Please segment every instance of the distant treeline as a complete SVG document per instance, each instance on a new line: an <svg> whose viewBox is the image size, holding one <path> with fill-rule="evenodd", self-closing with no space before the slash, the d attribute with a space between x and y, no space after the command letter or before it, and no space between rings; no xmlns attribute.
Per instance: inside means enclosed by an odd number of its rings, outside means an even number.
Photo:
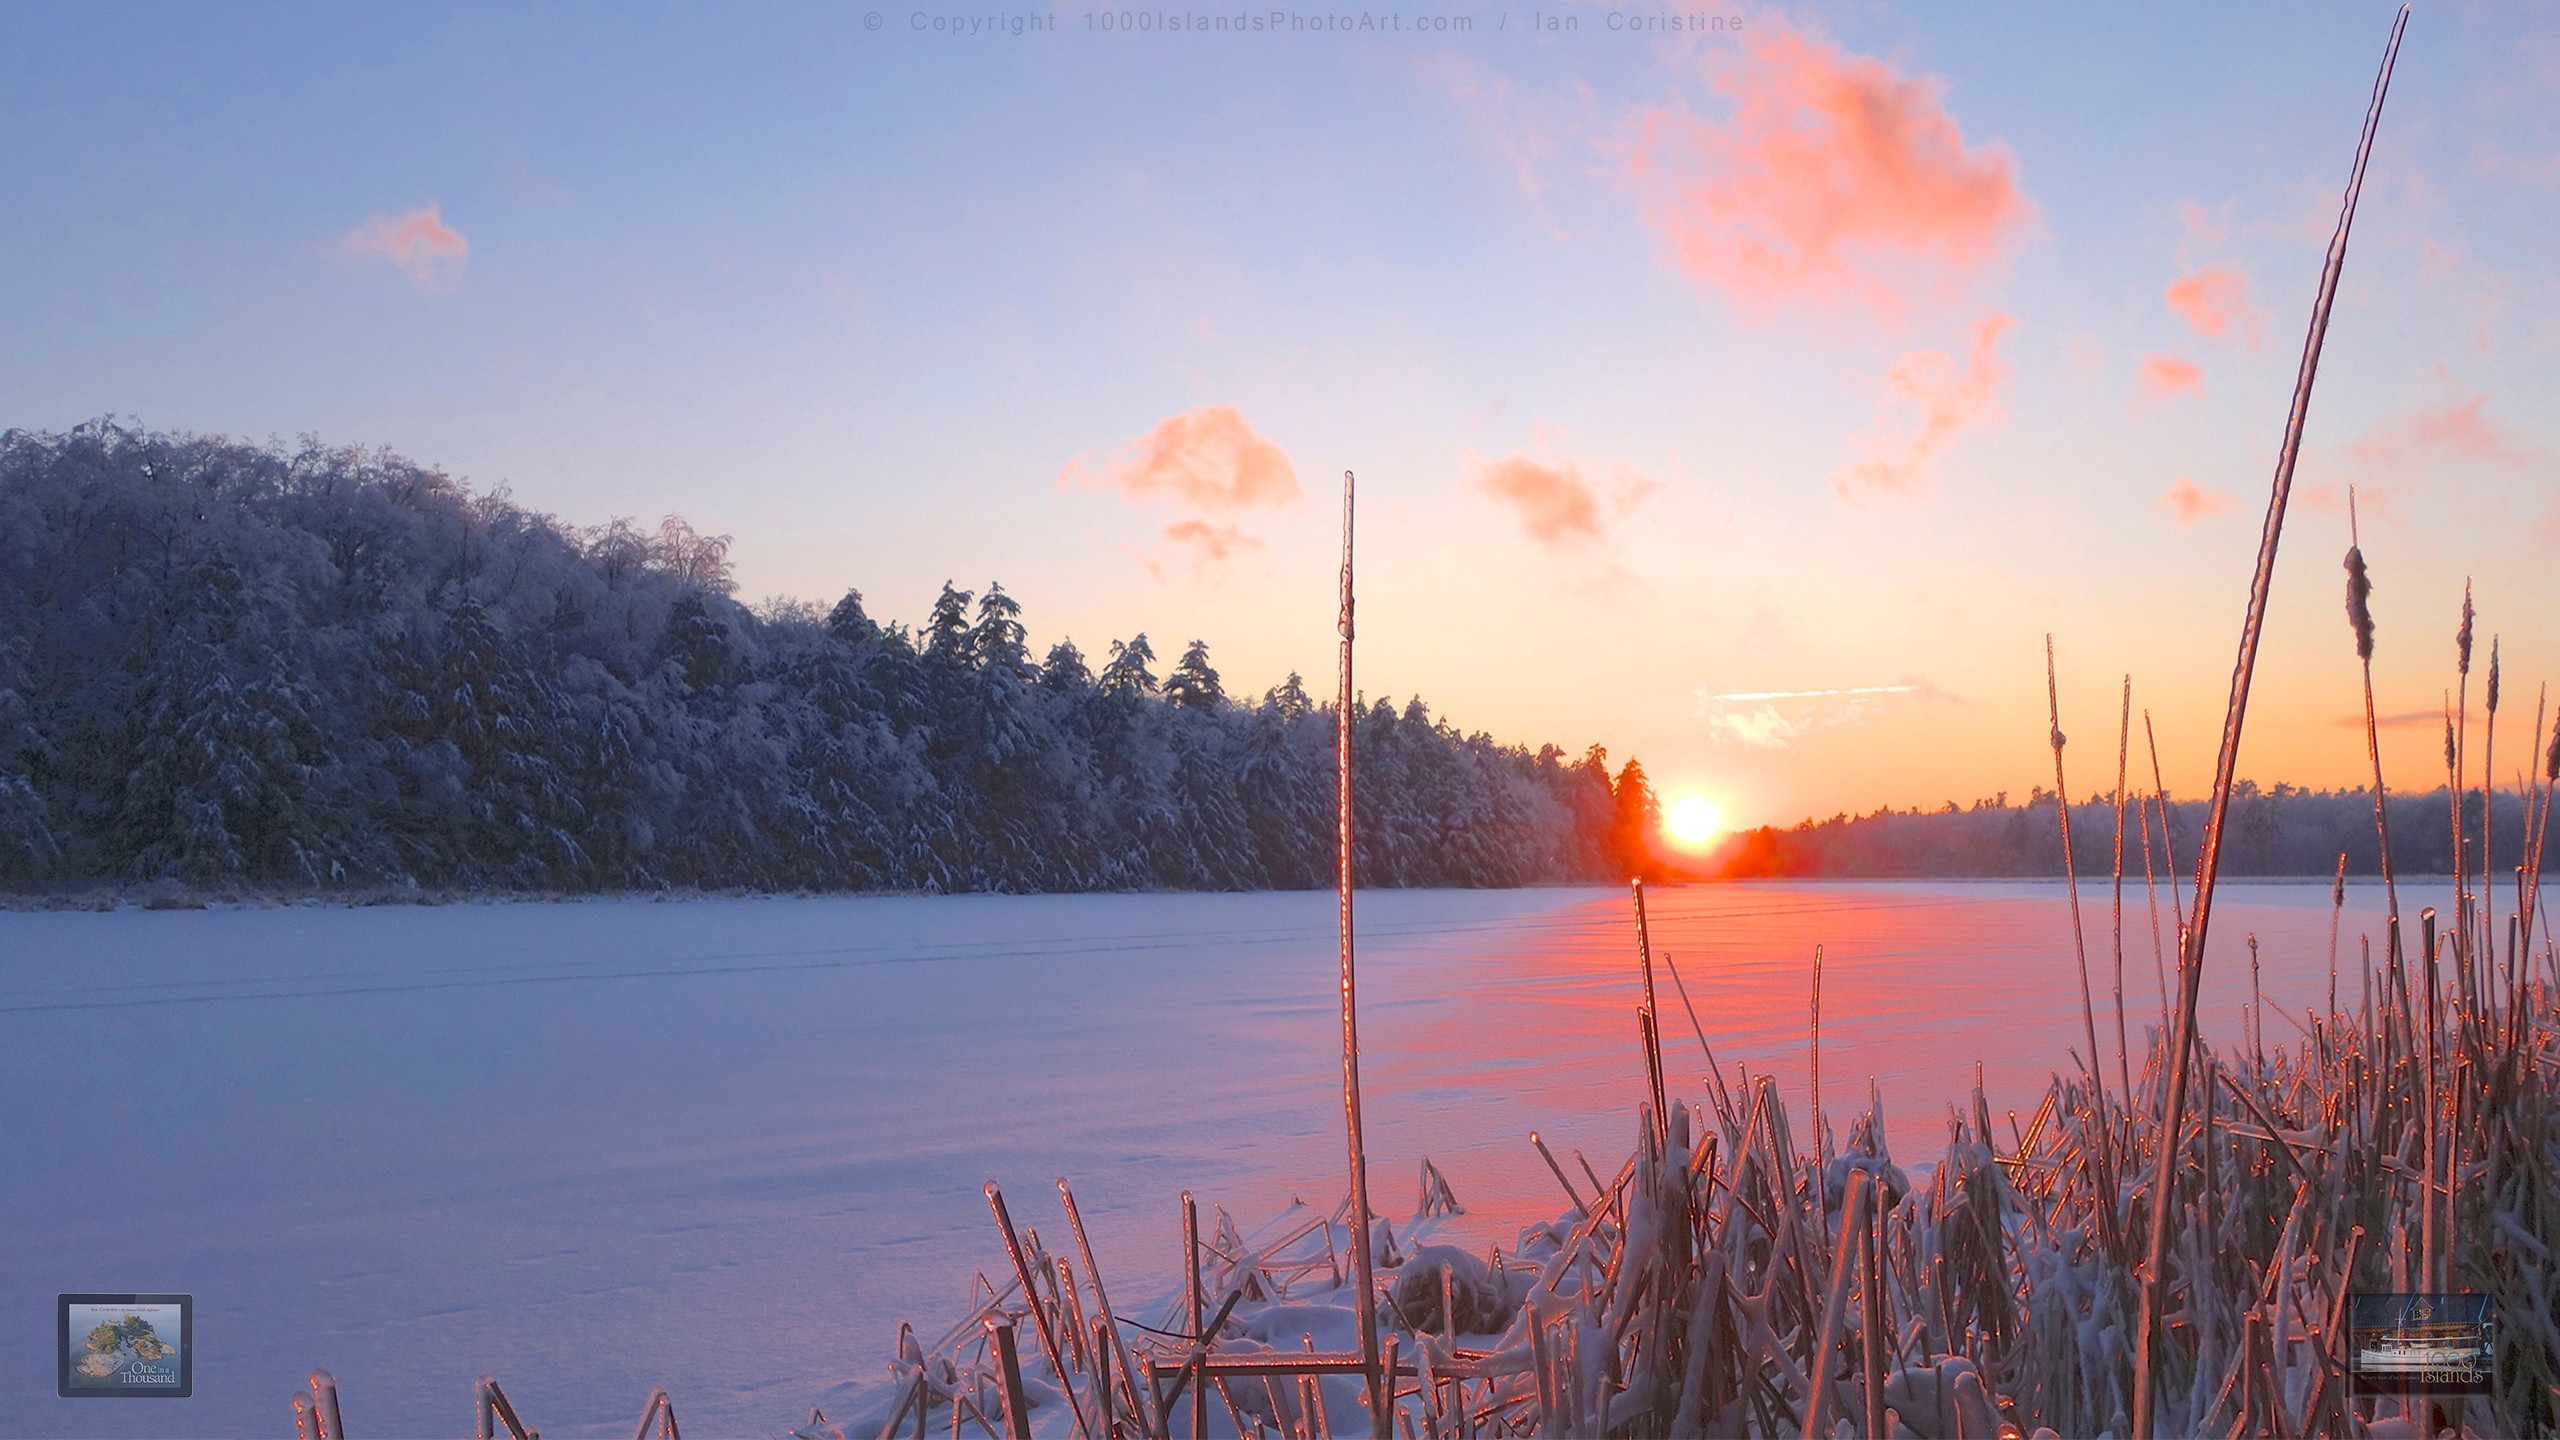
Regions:
<svg viewBox="0 0 2560 1440"><path fill-rule="evenodd" d="M826 605L733 601L725 541L676 521L573 528L388 453L147 433L101 420L65 433L0 433L0 885L23 890L151 879L238 890L402 886L582 891L665 887L998 890L1311 887L1334 879L1334 713L1293 675L1258 698L1231 697L1197 640L1166 664L1141 634L1090 658L1065 640L1034 657L1012 596L945 586L920 628L875 620L856 591ZM1652 799L1633 761L1614 783L1601 752L1510 746L1381 698L1356 714L1359 879L1368 884L1498 886L1622 876L1651 824Z"/></svg>
<svg viewBox="0 0 2560 1440"><path fill-rule="evenodd" d="M2052 793L2038 788L2023 805L2011 805L2005 794L1962 808L1879 812L1738 832L1718 847L1705 868L1723 878L1954 878L2059 877L2064 873L2059 814ZM2237 876L2331 876L2342 853L2350 876L2379 875L2380 855L2371 790L2310 791L2282 783L2266 790L2244 779L2233 790L2222 873ZM2390 795L2386 805L2395 872L2405 874L2450 874L2453 825L2447 786L2428 792ZM2150 807L2151 863L2164 882L2171 854L2181 877L2193 874L2208 812L2205 800L2170 801L2164 841L2160 808ZM2072 856L2080 876L2111 874L2115 856L2116 812L2111 795L2072 805ZM2527 821L2519 795L2499 793L2491 819L2492 861L2506 874L2522 856ZM2127 797L2124 850L2127 873L2139 876L2144 864L2142 809ZM2464 827L2470 848L2480 843L2484 808L2479 790L2466 791ZM2478 850L2471 848L2465 862L2476 867Z"/></svg>

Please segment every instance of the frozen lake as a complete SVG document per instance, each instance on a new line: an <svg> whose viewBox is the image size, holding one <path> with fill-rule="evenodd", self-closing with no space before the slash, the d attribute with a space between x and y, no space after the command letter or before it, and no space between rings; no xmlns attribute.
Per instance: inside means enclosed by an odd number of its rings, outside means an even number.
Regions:
<svg viewBox="0 0 2560 1440"><path fill-rule="evenodd" d="M1184 1187L1251 1227L1295 1195L1328 1202L1342 1191L1333 898L1309 894L803 899L0 915L0 1334L0 1436L279 1433L311 1368L337 1374L351 1434L465 1434L474 1377L492 1371L546 1435L628 1433L651 1384L667 1385L689 1433L779 1434L842 1383L877 1377L900 1318L937 1333L963 1312L972 1273L1005 1265L979 1186L1000 1181L1019 1222L1063 1235L1053 1180L1071 1177L1115 1297L1133 1311L1173 1280ZM1623 890L1362 893L1364 1069L1375 1203L1392 1217L1410 1210L1418 1158L1436 1159L1471 1212L1459 1232L1507 1243L1520 1222L1562 1208L1526 1132L1613 1170L1630 1146L1642 1085L1633 925ZM1770 884L1654 891L1654 946L1676 957L1721 1061L1775 1074L1792 1106L1803 1106L1810 954L1823 942L1825 1099L1841 1122L1878 1078L1900 1160L1930 1161L1983 1061L1996 1108L2029 1105L2082 1034L2068 913L2059 884ZM194 1399L150 1404L55 1400L47 1376L57 1291L178 1291L196 1296ZM2245 935L2260 935L2267 997L2298 1015L2327 991L2328 885L2225 886L2202 1006L2209 1040L2233 1039L2250 984ZM2160 1002L2140 886L2127 893L2125 990L2135 1041ZM2103 888L2082 895L2106 1067L2113 1076L2112 942ZM2349 889L2340 992L2353 1004L2358 931L2379 935L2379 886ZM1666 979L1667 1068L1677 1089L1699 1094L1699 1053ZM2408 910L2444 897L2405 885Z"/></svg>

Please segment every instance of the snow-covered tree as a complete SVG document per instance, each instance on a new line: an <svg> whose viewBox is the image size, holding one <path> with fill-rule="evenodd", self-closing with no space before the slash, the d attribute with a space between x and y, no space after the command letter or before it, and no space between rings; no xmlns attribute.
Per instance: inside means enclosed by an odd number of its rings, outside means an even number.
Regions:
<svg viewBox="0 0 2560 1440"><path fill-rule="evenodd" d="M1324 885L1332 880L1333 718L1294 674L1253 705L1234 704L1197 639L1160 684L1145 635L1114 645L1099 677L1071 640L1034 653L1020 604L997 583L976 594L946 583L919 627L874 617L853 589L830 607L735 601L726 537L703 537L678 518L575 529L386 451L251 445L97 421L60 434L0 432L0 883L14 887L166 875L222 886L298 887L374 882L509 888L613 889L670 885L1029 889ZM1460 735L1417 703L1359 712L1362 879L1373 884L1511 883L1604 874L1613 804L1607 770Z"/></svg>

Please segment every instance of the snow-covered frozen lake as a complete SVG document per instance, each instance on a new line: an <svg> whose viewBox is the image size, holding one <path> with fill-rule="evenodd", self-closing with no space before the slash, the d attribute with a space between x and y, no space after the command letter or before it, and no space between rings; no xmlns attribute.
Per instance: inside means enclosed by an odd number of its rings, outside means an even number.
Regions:
<svg viewBox="0 0 2560 1440"><path fill-rule="evenodd" d="M1019 1221L1063 1235L1053 1180L1071 1176L1115 1297L1152 1298L1175 1274L1182 1188L1251 1226L1295 1195L1328 1202L1342 1191L1332 896L1308 894L712 900L0 915L0 1435L277 1434L312 1367L336 1373L351 1434L465 1434L475 1376L492 1371L546 1435L627 1433L651 1384L666 1384L689 1433L778 1434L841 1383L877 1376L900 1318L936 1333L964 1310L972 1272L1005 1264L979 1185L999 1180ZM1641 1090L1634 934L1623 890L1363 893L1360 906L1367 1112L1377 1208L1406 1214L1420 1156L1437 1160L1487 1240L1562 1205L1524 1136L1532 1129L1612 1170L1630 1145ZM1824 942L1823 1077L1836 1116L1882 1084L1899 1158L1928 1161L1982 1061L1997 1106L2025 1106L2083 1037L2067 910L2060 885L1751 884L1654 891L1654 947L1676 957L1721 1060L1771 1072L1803 1104L1810 954ZM196 1296L194 1399L148 1403L55 1400L49 1380L56 1292L176 1291ZM2261 936L2266 994L2298 1015L2327 989L2328 886L2225 886L2203 1006L2210 1040L2233 1039L2250 986L2245 935ZM2125 987L2136 1040L2159 995L2140 887L2128 894ZM2114 1065L2112 940L2103 890L2082 892L2107 1067ZM2379 931L2379 887L2352 887L2341 953L2351 1004L2358 930ZM1664 981L1673 1083L1698 1094L1699 1051Z"/></svg>

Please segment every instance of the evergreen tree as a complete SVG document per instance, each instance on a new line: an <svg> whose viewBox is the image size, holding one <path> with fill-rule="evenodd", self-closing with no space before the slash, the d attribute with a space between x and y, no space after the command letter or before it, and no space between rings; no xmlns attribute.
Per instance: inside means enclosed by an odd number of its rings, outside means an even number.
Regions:
<svg viewBox="0 0 2560 1440"><path fill-rule="evenodd" d="M933 607L924 632L923 655L931 660L948 665L965 665L970 659L970 625L968 615L972 592L958 589L947 579Z"/></svg>
<svg viewBox="0 0 2560 1440"><path fill-rule="evenodd" d="M1612 857L1624 878L1649 877L1660 874L1661 811L1639 761L1631 757L1619 774L1613 791L1614 813L1611 829Z"/></svg>
<svg viewBox="0 0 2560 1440"><path fill-rule="evenodd" d="M1160 684L1149 667L1156 658L1145 635L1140 633L1127 643L1112 641L1111 659L1100 676L1100 687L1105 694L1126 699L1155 696Z"/></svg>
<svg viewBox="0 0 2560 1440"><path fill-rule="evenodd" d="M1035 673L1027 658L1026 633L1020 621L1021 606L993 581L979 601L977 620L968 635L968 650L972 659L980 668L1018 679L1029 679Z"/></svg>
<svg viewBox="0 0 2560 1440"><path fill-rule="evenodd" d="M1176 706L1186 709L1214 711L1224 706L1225 697L1217 672L1210 666L1206 642L1195 638L1185 651L1172 674L1164 680L1163 690L1166 698Z"/></svg>
<svg viewBox="0 0 2560 1440"><path fill-rule="evenodd" d="M1304 687L1300 674L1293 669L1282 684L1266 692L1264 702L1265 706L1274 711L1283 722L1294 723L1314 710L1314 704Z"/></svg>
<svg viewBox="0 0 2560 1440"><path fill-rule="evenodd" d="M829 613L826 622L827 632L841 643L851 646L867 645L878 637L879 628L865 613L860 590L849 588Z"/></svg>
<svg viewBox="0 0 2560 1440"><path fill-rule="evenodd" d="M1089 689L1095 682L1081 652L1070 639L1062 639L1048 651L1040 673L1040 684L1053 691L1072 692Z"/></svg>

